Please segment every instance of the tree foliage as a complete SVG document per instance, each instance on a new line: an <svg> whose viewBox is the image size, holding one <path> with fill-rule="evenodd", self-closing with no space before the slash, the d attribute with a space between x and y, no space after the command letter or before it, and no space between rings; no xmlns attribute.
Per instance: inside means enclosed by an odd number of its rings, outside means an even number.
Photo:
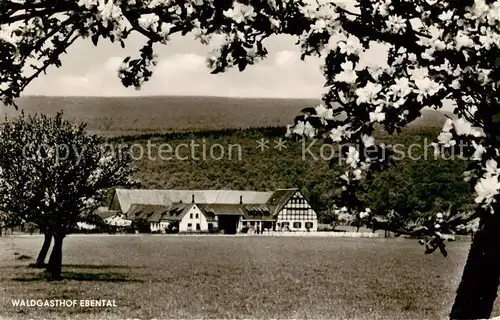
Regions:
<svg viewBox="0 0 500 320"><path fill-rule="evenodd" d="M93 221L92 215L97 206L106 198L108 188L119 185L131 185L133 169L130 165L130 156L126 153L117 153L98 136L85 134L85 125L74 125L63 119L62 114L58 114L54 119L45 116L21 117L3 123L0 129L0 209L8 213L10 220L32 222L51 233L54 237L62 240L77 223L83 221Z"/></svg>
<svg viewBox="0 0 500 320"><path fill-rule="evenodd" d="M489 317L500 277L500 253L484 245L500 242L493 234L500 224L498 201L500 187L498 161L500 151L499 96L500 0L437 1L433 0L356 0L352 8L333 3L310 6L301 1L277 0L240 1L220 0L201 1L159 0L144 1L132 0L63 0L52 2L37 0L1 1L0 70L0 92L3 101L10 104L30 82L51 65L59 66L61 54L79 37L89 37L96 46L101 37L122 43L134 31L145 36L146 42L137 58L126 58L118 71L123 85L138 87L151 77L155 59L153 43L167 43L170 34L193 32L204 44L215 34L226 37L221 47L208 62L214 74L235 66L241 71L267 54L263 40L274 34L298 35L303 57L317 55L324 59L325 92L322 105L315 108L306 108L290 128L290 134L309 137L320 137L344 144L344 151L349 168L342 176L342 203L356 212L368 212L359 190L365 189L361 181L372 178L371 171L387 169L390 164L390 154L372 136L375 124L379 124L389 133L398 132L411 121L417 118L425 107L442 108L444 98L453 101L458 119L447 121L437 142L449 149L455 149L462 140L469 142L465 152L472 159L464 177L474 185L478 207L474 215L466 217L450 217L429 227L424 225L415 230L428 234L430 249L443 248L444 230L452 232L469 219L481 218L480 227L471 250L451 317L476 318ZM388 50L386 62L378 65L362 64L361 59L373 43L383 44ZM487 261L494 262L484 281L473 281L473 277L489 266ZM60 215L55 220L68 222L72 220Z"/></svg>

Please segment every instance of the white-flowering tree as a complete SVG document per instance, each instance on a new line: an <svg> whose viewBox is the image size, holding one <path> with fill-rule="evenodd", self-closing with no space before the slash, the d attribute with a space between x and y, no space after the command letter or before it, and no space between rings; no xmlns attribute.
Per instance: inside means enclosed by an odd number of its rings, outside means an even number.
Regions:
<svg viewBox="0 0 500 320"><path fill-rule="evenodd" d="M115 186L131 185L132 170L130 156L126 153L117 153L99 137L86 134L84 125L74 125L63 119L60 113L54 118L42 116L28 117L22 116L17 119L3 123L0 128L0 210L6 212L12 222L26 221L37 224L46 236L41 252L43 262L50 246L51 238L54 237L54 244L47 268L53 279L59 279L61 275L62 251L63 239L78 222L91 221L93 212L106 196L106 191Z"/></svg>
<svg viewBox="0 0 500 320"><path fill-rule="evenodd" d="M356 228L356 232L359 232L359 230L362 226L367 224L370 218L371 214L371 210L368 208L366 208L366 210L360 212L356 212L354 215L354 219L353 223Z"/></svg>
<svg viewBox="0 0 500 320"><path fill-rule="evenodd" d="M430 251L443 247L444 230L451 232L469 219L480 218L480 225L472 246L451 314L451 318L486 318L490 316L500 277L500 209L497 201L500 184L498 180L499 134L498 96L500 29L500 1L496 0L353 0L350 8L333 3L310 6L301 1L283 0L181 0L59 0L51 3L40 0L14 0L0 2L0 91L3 102L11 103L30 82L52 65L59 66L61 54L79 37L89 38L96 44L102 38L122 43L133 31L144 35L145 44L137 58L126 58L118 71L123 85L138 87L151 76L155 60L153 43L167 44L170 34L192 32L202 43L207 43L213 34L226 37L221 47L208 61L214 74L236 65L241 70L267 54L263 41L273 34L298 35L303 57L314 55L322 56L326 90L321 106L306 109L290 128L290 134L308 137L320 137L345 145L347 172L342 176L343 204L357 212L366 212L358 191L362 180L370 178L370 171L384 169L388 164L389 152L372 137L374 126L378 125L390 133L397 132L419 116L423 107L441 108L445 98L455 103L457 119L447 121L437 142L447 148L456 148L461 140L469 142L463 151L471 157L471 165L464 177L476 186L478 209L472 216L456 215L444 220L438 231L435 227L417 226L406 233L427 233ZM360 63L372 44L384 45L387 50L387 60L377 64Z"/></svg>
<svg viewBox="0 0 500 320"><path fill-rule="evenodd" d="M334 206L333 211L335 215L336 219L335 220L336 224L332 226L335 226L340 225L345 226L353 224L355 220L355 216L349 212L347 208L345 207L339 208L336 206Z"/></svg>
<svg viewBox="0 0 500 320"><path fill-rule="evenodd" d="M441 108L446 98L455 104L456 120L447 120L436 142L451 151L460 146L464 154L471 159L470 170L465 173L465 178L475 184L477 209L471 217L457 215L432 226L416 226L406 233L428 234L427 253L439 248L444 254L445 231L452 232L466 220L480 217L481 223L471 248L450 318L489 318L495 300L500 276L500 258L498 229L500 225L500 210L497 203L499 188L497 161L499 156L499 93L500 1L363 1L359 0L357 8L351 11L333 4L321 6L328 17L317 17L316 23L322 26L318 29L314 28L301 36L304 54L315 53L325 58L323 69L327 88L322 104L314 109L307 109L290 129L290 133L313 137L318 136L344 144L352 144L345 151L347 171L343 177L344 200L347 206L361 206L357 190L361 182L374 170L383 169L390 158L382 146L378 146L372 135L376 124L390 133L399 131L407 124L417 118L424 107ZM361 64L360 58L374 42L384 44L388 51L386 62L377 65ZM340 121L337 115L343 115Z"/></svg>

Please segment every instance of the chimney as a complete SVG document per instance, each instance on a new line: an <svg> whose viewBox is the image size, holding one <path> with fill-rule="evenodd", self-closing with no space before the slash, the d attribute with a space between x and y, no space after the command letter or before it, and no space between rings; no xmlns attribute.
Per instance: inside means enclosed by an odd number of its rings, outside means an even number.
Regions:
<svg viewBox="0 0 500 320"><path fill-rule="evenodd" d="M192 194L192 203L195 203L195 196L196 195Z"/></svg>
<svg viewBox="0 0 500 320"><path fill-rule="evenodd" d="M240 204L244 203L243 202L243 197L244 196L240 195Z"/></svg>

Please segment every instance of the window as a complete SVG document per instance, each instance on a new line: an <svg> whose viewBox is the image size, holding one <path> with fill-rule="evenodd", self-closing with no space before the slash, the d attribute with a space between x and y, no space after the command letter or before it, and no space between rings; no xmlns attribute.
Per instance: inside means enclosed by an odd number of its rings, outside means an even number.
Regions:
<svg viewBox="0 0 500 320"><path fill-rule="evenodd" d="M308 229L312 229L313 227L313 223L311 222L306 222L305 224L305 228Z"/></svg>
<svg viewBox="0 0 500 320"><path fill-rule="evenodd" d="M193 214L191 212L190 214L190 219L194 218L193 217Z"/></svg>
<svg viewBox="0 0 500 320"><path fill-rule="evenodd" d="M301 228L301 222L294 222L293 225L294 228Z"/></svg>
<svg viewBox="0 0 500 320"><path fill-rule="evenodd" d="M243 221L242 224L243 226L247 226L247 221Z"/></svg>
<svg viewBox="0 0 500 320"><path fill-rule="evenodd" d="M197 213L195 217L196 217L197 220L199 218L199 214Z"/></svg>
<svg viewBox="0 0 500 320"><path fill-rule="evenodd" d="M196 230L199 231L201 230L201 227L199 223L197 223L196 226Z"/></svg>
<svg viewBox="0 0 500 320"><path fill-rule="evenodd" d="M253 221L251 221L250 224L252 226L254 226L255 222Z"/></svg>

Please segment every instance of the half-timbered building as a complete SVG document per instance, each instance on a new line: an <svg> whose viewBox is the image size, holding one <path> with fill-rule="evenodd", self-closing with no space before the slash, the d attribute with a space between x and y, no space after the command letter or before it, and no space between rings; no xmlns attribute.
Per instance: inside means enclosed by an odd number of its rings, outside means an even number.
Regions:
<svg viewBox="0 0 500 320"><path fill-rule="evenodd" d="M316 231L318 227L317 215L307 199L298 188L292 189L280 189L269 192L222 190L178 190L116 189L109 209L119 211L129 220L146 219L150 224L150 230L164 232L170 223L177 222L180 232L207 232L218 229L227 234L232 234L249 231L257 233L275 231Z"/></svg>

